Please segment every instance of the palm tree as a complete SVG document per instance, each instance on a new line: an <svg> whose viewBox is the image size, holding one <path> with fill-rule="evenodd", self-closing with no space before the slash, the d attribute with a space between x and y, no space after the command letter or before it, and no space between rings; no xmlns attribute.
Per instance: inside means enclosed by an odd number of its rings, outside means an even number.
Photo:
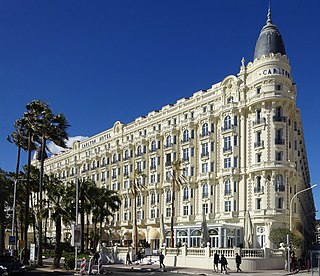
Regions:
<svg viewBox="0 0 320 276"><path fill-rule="evenodd" d="M88 180L78 180L78 186L80 205L80 217L81 231L82 235L81 236L81 240L80 253L84 253L84 237L83 232L84 234L85 218L85 214L89 215L91 212L93 206L94 198L98 195L94 192L96 192L96 185L94 181Z"/></svg>
<svg viewBox="0 0 320 276"><path fill-rule="evenodd" d="M101 188L96 188L97 193L96 194L97 196L94 202L93 213L94 213L95 221L100 223L99 224L99 239L101 239L102 235L102 225L103 221L106 221L106 224L109 224L109 218L114 212L118 211L120 207L121 201L117 192L109 190L103 187ZM94 246L98 245L95 242Z"/></svg>
<svg viewBox="0 0 320 276"><path fill-rule="evenodd" d="M60 260L62 256L61 236L62 228L62 220L66 225L70 224L71 218L71 213L69 208L70 204L68 190L64 183L57 178L52 175L49 177L47 185L45 186L46 194L46 199L48 203L42 211L42 215L50 211L51 216L55 223L56 230L55 245L55 254L53 264L53 268L60 268Z"/></svg>
<svg viewBox="0 0 320 276"><path fill-rule="evenodd" d="M133 231L132 237L134 246L135 254L136 256L138 253L138 237L137 218L137 207L136 200L138 192L143 190L147 188L146 187L141 180L141 178L143 178L146 176L144 174L140 172L136 169L133 174L132 181L131 192L133 196L133 217L134 215L133 222Z"/></svg>
<svg viewBox="0 0 320 276"><path fill-rule="evenodd" d="M172 180L171 178L172 186L172 203L171 220L171 224L170 243L170 247L173 248L174 246L174 228L175 208L175 195L176 185L182 185L186 180L185 176L182 174L181 173L182 169L181 168L181 160L176 160L178 161L173 161L171 166L172 170Z"/></svg>
<svg viewBox="0 0 320 276"><path fill-rule="evenodd" d="M69 126L65 117L63 114L59 114L55 115L47 104L39 100L35 100L30 103L26 105L27 112L26 112L25 116L29 118L30 117L32 118L31 123L31 128L34 133L38 134L41 139L41 149L39 158L40 160L40 169L39 192L39 209L42 210L42 191L44 172L44 161L46 157L45 149L46 147L46 143L48 140L52 142L61 147L66 148L66 140L69 138L66 131ZM37 263L40 267L42 264L42 222L39 218L38 233L38 246Z"/></svg>

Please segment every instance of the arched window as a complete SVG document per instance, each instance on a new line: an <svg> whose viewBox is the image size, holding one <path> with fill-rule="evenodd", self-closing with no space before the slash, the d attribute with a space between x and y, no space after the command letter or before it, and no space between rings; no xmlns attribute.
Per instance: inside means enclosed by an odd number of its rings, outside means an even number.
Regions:
<svg viewBox="0 0 320 276"><path fill-rule="evenodd" d="M151 143L151 151L155 151L157 147L156 142L154 139Z"/></svg>
<svg viewBox="0 0 320 276"><path fill-rule="evenodd" d="M96 165L96 162L94 160L92 163L92 169L95 169Z"/></svg>
<svg viewBox="0 0 320 276"><path fill-rule="evenodd" d="M102 159L102 165L103 167L106 163L106 158L104 156Z"/></svg>
<svg viewBox="0 0 320 276"><path fill-rule="evenodd" d="M137 148L137 156L141 156L142 154L142 148L140 144Z"/></svg>
<svg viewBox="0 0 320 276"><path fill-rule="evenodd" d="M187 187L186 186L183 190L183 200L188 200L189 198L189 188Z"/></svg>
<svg viewBox="0 0 320 276"><path fill-rule="evenodd" d="M129 202L128 197L125 197L124 200L124 208L128 208L129 206Z"/></svg>
<svg viewBox="0 0 320 276"><path fill-rule="evenodd" d="M126 161L129 157L129 150L127 150L129 149L125 150L125 157L124 155Z"/></svg>
<svg viewBox="0 0 320 276"><path fill-rule="evenodd" d="M117 162L117 154L113 154L113 160L112 158L113 162Z"/></svg>
<svg viewBox="0 0 320 276"><path fill-rule="evenodd" d="M172 197L171 190L167 190L166 195L166 202L168 203L172 201Z"/></svg>
<svg viewBox="0 0 320 276"><path fill-rule="evenodd" d="M184 130L183 133L183 142L185 142L189 140L189 131L188 130Z"/></svg>
<svg viewBox="0 0 320 276"><path fill-rule="evenodd" d="M202 197L204 198L208 198L209 194L209 187L207 183L205 183L204 185L203 183L202 190Z"/></svg>
<svg viewBox="0 0 320 276"><path fill-rule="evenodd" d="M229 179L225 181L225 195L230 195L232 193L231 184L230 180Z"/></svg>
<svg viewBox="0 0 320 276"><path fill-rule="evenodd" d="M202 134L201 132L202 136L205 136L209 134L208 123L204 123L202 126Z"/></svg>
<svg viewBox="0 0 320 276"><path fill-rule="evenodd" d="M230 129L231 127L231 118L229 115L225 117L224 122L224 129Z"/></svg>
<svg viewBox="0 0 320 276"><path fill-rule="evenodd" d="M137 197L137 206L141 206L142 202L141 200L141 196L140 193Z"/></svg>
<svg viewBox="0 0 320 276"><path fill-rule="evenodd" d="M169 134L166 138L166 145L167 147L171 146L172 141L171 143L171 137Z"/></svg>

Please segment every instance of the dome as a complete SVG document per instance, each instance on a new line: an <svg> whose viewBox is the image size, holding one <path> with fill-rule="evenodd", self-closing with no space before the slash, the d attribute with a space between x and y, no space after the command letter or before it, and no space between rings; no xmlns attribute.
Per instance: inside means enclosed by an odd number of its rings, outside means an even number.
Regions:
<svg viewBox="0 0 320 276"><path fill-rule="evenodd" d="M273 24L271 18L271 11L269 7L268 14L266 24L262 29L261 31L255 47L254 58L254 60L263 56L264 55L268 56L271 53L275 54L280 53L281 55L285 55L286 54L284 45L282 37L276 25Z"/></svg>

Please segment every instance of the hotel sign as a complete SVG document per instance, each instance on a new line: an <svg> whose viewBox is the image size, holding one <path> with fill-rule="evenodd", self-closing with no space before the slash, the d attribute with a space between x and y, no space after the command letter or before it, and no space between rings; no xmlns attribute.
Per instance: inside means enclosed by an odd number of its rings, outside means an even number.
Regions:
<svg viewBox="0 0 320 276"><path fill-rule="evenodd" d="M265 76L274 75L280 75L284 76L288 78L290 78L290 73L286 70L282 68L278 67L272 67L274 68L270 68L262 70L259 75Z"/></svg>

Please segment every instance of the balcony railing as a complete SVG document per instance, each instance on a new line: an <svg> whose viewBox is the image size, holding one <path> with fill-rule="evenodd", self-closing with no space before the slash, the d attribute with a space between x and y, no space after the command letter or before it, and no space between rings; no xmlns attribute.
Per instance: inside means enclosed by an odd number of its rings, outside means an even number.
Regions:
<svg viewBox="0 0 320 276"><path fill-rule="evenodd" d="M263 147L264 147L264 141L258 141L254 142L254 148Z"/></svg>
<svg viewBox="0 0 320 276"><path fill-rule="evenodd" d="M187 139L182 139L181 141L182 145L183 143L187 143L187 142L191 141L191 138L185 138Z"/></svg>
<svg viewBox="0 0 320 276"><path fill-rule="evenodd" d="M228 146L223 148L223 152L230 151L232 151L232 146Z"/></svg>
<svg viewBox="0 0 320 276"><path fill-rule="evenodd" d="M201 155L201 157L208 157L209 156L209 152L202 152Z"/></svg>
<svg viewBox="0 0 320 276"><path fill-rule="evenodd" d="M156 165L151 165L150 168L150 170L156 170Z"/></svg>
<svg viewBox="0 0 320 276"><path fill-rule="evenodd" d="M209 197L209 193L202 193L202 198L208 198Z"/></svg>
<svg viewBox="0 0 320 276"><path fill-rule="evenodd" d="M266 123L266 119L264 118L258 118L254 121L253 122L253 126L264 124Z"/></svg>
<svg viewBox="0 0 320 276"><path fill-rule="evenodd" d="M186 156L182 158L182 161L186 161L184 162L189 161L189 157L187 156Z"/></svg>
<svg viewBox="0 0 320 276"><path fill-rule="evenodd" d="M227 196L232 194L232 190L230 189L228 189L224 191L224 195Z"/></svg>
<svg viewBox="0 0 320 276"><path fill-rule="evenodd" d="M264 193L264 187L254 187L254 193Z"/></svg>
<svg viewBox="0 0 320 276"><path fill-rule="evenodd" d="M208 132L204 132L200 133L200 137L202 138L203 137L209 136L210 135L210 131L206 131Z"/></svg>
<svg viewBox="0 0 320 276"><path fill-rule="evenodd" d="M171 166L172 162L170 161L166 161L165 164L166 167Z"/></svg>
<svg viewBox="0 0 320 276"><path fill-rule="evenodd" d="M230 130L234 130L235 128L235 126L233 125L225 125L227 126L222 126L221 128L221 132L224 132Z"/></svg>
<svg viewBox="0 0 320 276"><path fill-rule="evenodd" d="M275 115L277 116L273 116L273 121L276 122L286 122L287 118L288 117L283 116Z"/></svg>

